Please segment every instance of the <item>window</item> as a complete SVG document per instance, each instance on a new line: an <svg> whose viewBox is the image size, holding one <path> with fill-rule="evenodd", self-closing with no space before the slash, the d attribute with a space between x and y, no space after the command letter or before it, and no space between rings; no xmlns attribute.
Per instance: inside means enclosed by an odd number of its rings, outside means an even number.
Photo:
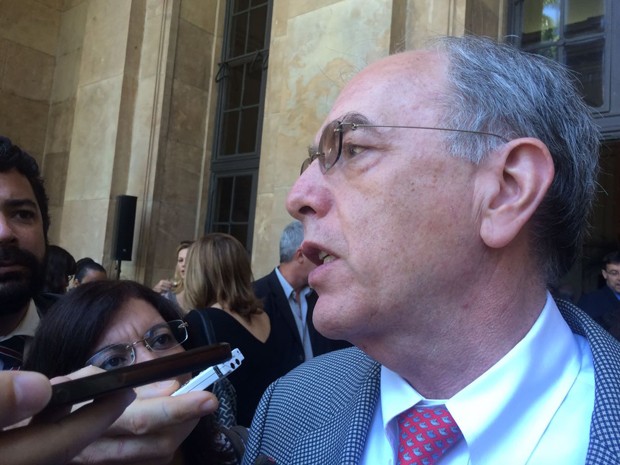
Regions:
<svg viewBox="0 0 620 465"><path fill-rule="evenodd" d="M520 41L521 48L560 61L575 71L579 86L588 104L599 110L608 110L610 97L610 44L608 38L610 34L609 26L611 17L609 0L517 0L514 5L513 18L513 29Z"/></svg>
<svg viewBox="0 0 620 465"><path fill-rule="evenodd" d="M227 4L226 20L222 58L216 80L220 87L211 168L211 184L206 230L229 233L238 239L251 251L256 190L260 153L260 145L265 88L267 73L271 0L229 0Z"/></svg>

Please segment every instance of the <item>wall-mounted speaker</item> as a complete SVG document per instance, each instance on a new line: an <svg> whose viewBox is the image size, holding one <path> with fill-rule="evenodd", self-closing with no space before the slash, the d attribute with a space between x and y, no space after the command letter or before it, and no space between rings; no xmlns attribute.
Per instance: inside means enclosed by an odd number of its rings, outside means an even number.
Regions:
<svg viewBox="0 0 620 465"><path fill-rule="evenodd" d="M132 251L137 201L137 197L126 195L117 195L113 251L113 258L118 261L131 261L132 257Z"/></svg>

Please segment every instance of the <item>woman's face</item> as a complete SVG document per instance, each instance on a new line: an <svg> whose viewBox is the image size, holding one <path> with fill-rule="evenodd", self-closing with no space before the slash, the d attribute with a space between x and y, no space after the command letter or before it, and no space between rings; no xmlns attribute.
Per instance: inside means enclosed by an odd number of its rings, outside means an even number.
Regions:
<svg viewBox="0 0 620 465"><path fill-rule="evenodd" d="M185 270L186 258L188 250L186 247L178 252L176 269L177 273L181 278L185 279Z"/></svg>
<svg viewBox="0 0 620 465"><path fill-rule="evenodd" d="M115 314L101 338L93 348L88 357L90 357L103 349L113 345L122 344L133 344L136 356L135 364L185 351L181 344L166 350L148 350L143 342L133 343L143 340L145 335L150 329L159 324L165 323L164 319L151 304L143 300L132 298L123 304ZM189 379L190 374L175 377L181 384Z"/></svg>

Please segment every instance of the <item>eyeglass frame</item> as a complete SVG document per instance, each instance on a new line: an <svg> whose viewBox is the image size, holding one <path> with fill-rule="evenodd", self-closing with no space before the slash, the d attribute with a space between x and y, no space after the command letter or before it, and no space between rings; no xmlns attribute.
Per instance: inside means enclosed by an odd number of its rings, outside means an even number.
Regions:
<svg viewBox="0 0 620 465"><path fill-rule="evenodd" d="M142 339L129 343L120 343L110 345L101 349L91 356L86 362L85 366L92 365L101 367L92 363L93 359L94 359L101 354L113 348L122 347L125 352L126 353L131 355L131 363L122 366L130 366L136 363L137 355L134 347L142 342L148 351L163 352L178 347L188 340L189 336L188 328L189 324L185 321L181 319L167 321L154 325L145 332ZM184 332L184 336L181 341L175 337L177 343L164 349L153 348L150 344L148 340L155 336L146 336L155 329L165 325L171 328L172 335L174 336L173 324L178 324L177 328L183 328Z"/></svg>
<svg viewBox="0 0 620 465"><path fill-rule="evenodd" d="M350 126L352 131L361 128L402 128L413 129L434 130L454 132L488 136L499 138L504 143L510 142L506 137L493 133L481 131L423 126L387 125L379 125L351 122L346 122L339 120L334 120L326 126L322 133L317 150L312 147L308 147L309 156L302 163L300 174L304 172L316 159L319 159L319 164L323 174L327 173L339 160L342 153L344 132L342 126ZM338 152L333 162L328 166L325 161L327 157L322 149L324 140L330 129L339 133L338 144Z"/></svg>

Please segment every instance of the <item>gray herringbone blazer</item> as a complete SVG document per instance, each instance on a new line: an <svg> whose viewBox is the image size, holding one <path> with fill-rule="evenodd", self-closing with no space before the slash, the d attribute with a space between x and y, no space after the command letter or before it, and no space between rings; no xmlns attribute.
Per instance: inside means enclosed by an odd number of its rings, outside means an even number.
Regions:
<svg viewBox="0 0 620 465"><path fill-rule="evenodd" d="M308 362L271 385L261 400L252 425L246 454L243 464L274 463L281 465L356 465L361 458L375 407L379 397L380 365L356 348L338 351ZM595 376L595 400L586 465L620 465L620 343L604 331L580 310L570 303L559 301L558 306L572 330L588 339L593 353ZM267 456L275 461L265 461Z"/></svg>

